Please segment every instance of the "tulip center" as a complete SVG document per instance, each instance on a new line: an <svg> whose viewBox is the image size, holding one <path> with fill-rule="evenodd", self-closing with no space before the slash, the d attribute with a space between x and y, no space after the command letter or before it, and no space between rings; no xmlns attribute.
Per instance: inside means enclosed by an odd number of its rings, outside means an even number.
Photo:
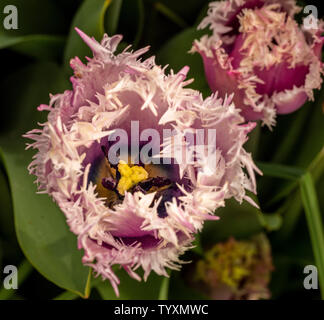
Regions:
<svg viewBox="0 0 324 320"><path fill-rule="evenodd" d="M105 156L96 166L96 176L95 180L97 187L97 191L99 196L106 199L106 205L111 209L123 201L126 192L134 193L139 192L146 194L155 192L155 196L154 200L158 200L162 197L157 209L159 217L163 218L167 216L165 204L166 201L172 201L173 197L177 197L181 195L181 192L175 183L168 178L165 170L162 165L147 164L135 165L130 162L119 160L118 164L112 164L107 157L107 151L104 146L102 150Z"/></svg>
<svg viewBox="0 0 324 320"><path fill-rule="evenodd" d="M120 161L118 165L118 172L119 172L121 176L118 183L117 187L117 191L121 194L119 195L124 195L126 190L127 191L135 186L140 182L147 179L149 175L147 171L142 167L134 165L135 166L130 167L126 162L122 161Z"/></svg>

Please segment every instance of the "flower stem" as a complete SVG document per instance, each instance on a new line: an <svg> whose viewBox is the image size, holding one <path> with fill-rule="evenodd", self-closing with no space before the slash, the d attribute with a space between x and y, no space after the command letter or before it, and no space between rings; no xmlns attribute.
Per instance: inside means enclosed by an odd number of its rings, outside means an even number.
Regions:
<svg viewBox="0 0 324 320"><path fill-rule="evenodd" d="M256 164L263 173L266 176L280 178L289 180L293 180L295 181L299 179L305 172L303 169L296 167L288 166L277 164L271 163L257 162Z"/></svg>
<svg viewBox="0 0 324 320"><path fill-rule="evenodd" d="M278 233L276 237L279 242L285 241L291 234L295 227L302 212L302 202L299 188L295 190L295 184L297 187L300 183L299 181L295 181L268 203L275 203L286 196L288 197L284 204L287 208L284 214L284 222L282 227ZM314 183L316 184L324 172L324 147L315 158L310 165L307 170L311 175Z"/></svg>
<svg viewBox="0 0 324 320"><path fill-rule="evenodd" d="M316 184L317 181L322 175L324 171L324 146L321 151L319 153L311 163L308 169L308 170L311 174Z"/></svg>
<svg viewBox="0 0 324 320"><path fill-rule="evenodd" d="M281 163L285 161L292 152L296 142L300 136L303 127L307 120L308 111L309 111L308 105L306 105L298 111L294 120L292 124L290 125L289 130L286 130L286 134L275 153L275 154L271 161L277 163Z"/></svg>
<svg viewBox="0 0 324 320"><path fill-rule="evenodd" d="M302 178L300 182L301 196L305 211L307 221L314 254L316 266L317 266L319 277L319 284L320 286L322 299L324 300L324 244L323 223L321 220L321 215L313 179L310 173L306 173Z"/></svg>
<svg viewBox="0 0 324 320"><path fill-rule="evenodd" d="M165 277L162 282L160 289L159 296L158 295L158 300L168 300L168 294L170 278L170 274L169 277Z"/></svg>

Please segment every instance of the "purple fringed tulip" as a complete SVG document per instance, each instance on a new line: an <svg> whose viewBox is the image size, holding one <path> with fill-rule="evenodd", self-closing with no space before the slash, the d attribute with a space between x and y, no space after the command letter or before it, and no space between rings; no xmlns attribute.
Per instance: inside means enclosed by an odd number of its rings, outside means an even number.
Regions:
<svg viewBox="0 0 324 320"><path fill-rule="evenodd" d="M161 275L168 276L166 268L179 269L181 261L178 257L191 246L195 233L200 231L206 219L216 220L214 210L223 205L225 200L234 196L239 202L245 199L253 203L245 194L245 189L256 192L254 171L258 171L248 153L242 147L247 140L247 133L255 127L254 123L243 124L244 120L229 97L223 100L214 95L204 100L199 92L184 87L192 81L184 81L189 68L185 67L176 74L165 75L165 70L155 64L153 56L143 62L137 58L148 51L147 47L134 52L127 49L117 55L113 54L122 37L118 35L109 38L106 34L100 44L77 29L81 37L92 50L94 57L85 65L77 57L70 61L75 74L71 78L73 89L51 97L49 105L42 105L37 109L49 111L48 120L41 128L30 131L26 136L35 141L28 146L38 150L29 168L31 174L35 174L39 190L49 194L65 214L69 227L78 237L79 248L84 250L83 263L91 267L105 279L109 279L117 295L119 280L112 269L112 265L121 265L133 279L142 280L134 270L142 266L145 281L152 270ZM146 129L158 134L172 129L174 133L161 141L152 138L150 143L159 149L152 155L152 159L177 160L184 149L190 151L184 161L173 161L162 165L140 161L135 166L135 158L144 152L147 145L138 143L138 137L132 135L134 122L142 140L149 141ZM115 163L109 155L119 142L110 138L120 129L127 135L126 150L134 149L132 161L120 160ZM186 134L210 130L217 133L213 139L208 139L208 154L203 140L195 150L186 139ZM209 162L213 157L215 168Z"/></svg>
<svg viewBox="0 0 324 320"><path fill-rule="evenodd" d="M262 119L263 123L270 127L275 124L276 114L285 114L293 112L299 108L309 99L313 100L313 89L319 89L322 82L323 65L321 61L321 51L324 39L321 35L324 25L322 20L317 23L318 29L307 29L299 26L294 20L294 15L301 10L296 5L294 0L228 0L210 3L207 17L203 19L198 28L202 29L208 26L213 31L211 36L205 35L199 40L194 42L192 50L199 52L203 59L206 77L210 87L214 92L218 91L221 97L233 92L235 105L242 110L242 115L248 120L255 120Z"/></svg>

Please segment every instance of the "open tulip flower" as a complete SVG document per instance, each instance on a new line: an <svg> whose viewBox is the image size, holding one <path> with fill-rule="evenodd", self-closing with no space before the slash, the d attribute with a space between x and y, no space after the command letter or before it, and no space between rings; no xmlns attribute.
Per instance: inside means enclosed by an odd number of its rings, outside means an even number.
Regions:
<svg viewBox="0 0 324 320"><path fill-rule="evenodd" d="M285 114L293 112L302 106L308 99L313 100L313 89L319 89L322 82L323 65L321 61L321 51L324 39L321 35L323 31L323 21L316 21L316 29L298 25L293 16L301 10L296 5L295 0L226 0L210 3L208 14L202 21L198 28L202 29L208 26L213 31L211 36L205 35L199 40L194 41L192 51L198 51L203 59L206 77L210 87L214 92L218 91L221 96L234 92L234 100L236 107L241 108L241 114L248 120L255 120L262 119L263 123L270 127L275 124L276 114Z"/></svg>
<svg viewBox="0 0 324 320"><path fill-rule="evenodd" d="M49 105L42 105L37 109L49 111L48 120L41 128L30 131L26 136L35 141L29 146L38 150L29 168L30 172L36 176L39 190L50 195L64 212L70 228L78 237L79 248L84 250L83 263L91 267L105 279L109 279L117 295L119 280L111 266L120 265L133 279L142 280L135 270L142 266L145 280L152 270L161 275L168 276L165 268L178 269L181 262L179 255L192 246L195 233L201 230L204 220L218 220L213 211L224 204L225 199L233 197L239 201L247 199L246 190L256 192L254 172L258 170L243 145L247 140L247 133L254 128L255 123L247 123L233 104L231 95L222 100L215 94L204 100L199 92L184 87L192 81L184 79L189 68L185 67L177 73L165 74L165 69L156 65L153 57L143 61L137 58L148 51L147 47L134 52L127 49L117 55L113 54L122 36L116 35L110 38L105 34L101 44L77 29L81 37L92 50L94 55L85 65L77 57L70 61L75 74L71 78L73 89L51 97ZM195 144L189 138L190 134L196 137Z"/></svg>

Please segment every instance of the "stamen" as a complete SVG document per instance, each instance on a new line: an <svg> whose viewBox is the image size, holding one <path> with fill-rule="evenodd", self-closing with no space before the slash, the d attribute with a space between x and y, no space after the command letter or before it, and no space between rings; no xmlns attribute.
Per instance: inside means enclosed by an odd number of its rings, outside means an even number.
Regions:
<svg viewBox="0 0 324 320"><path fill-rule="evenodd" d="M170 179L162 176L149 177L149 172L153 173L144 164L134 165L128 164L120 159L118 165L111 164L108 159L108 151L105 146L101 146L102 151L107 159L107 163L112 175L111 177L104 177L101 182L102 186L114 194L113 199L117 201L123 199L126 191L135 192L141 192L144 194L156 192L155 201L162 197L157 209L158 215L160 218L164 218L168 216L165 205L165 202L172 201L173 198L181 195L181 191L177 187ZM113 206L113 203L109 202L109 206Z"/></svg>
<svg viewBox="0 0 324 320"><path fill-rule="evenodd" d="M103 187L104 187L109 190L114 191L116 188L117 184L116 180L112 179L114 178L109 177L107 178L103 178L101 184L102 182Z"/></svg>
<svg viewBox="0 0 324 320"><path fill-rule="evenodd" d="M140 182L148 178L148 174L146 170L142 167L138 166L134 166L130 167L126 162L122 161L120 161L118 165L118 172L120 173L121 177L118 183L117 188L118 192L122 195L124 195L125 191L129 190Z"/></svg>
<svg viewBox="0 0 324 320"><path fill-rule="evenodd" d="M174 184L173 186L167 189L160 191L158 191L155 198L157 198L157 199L162 196L161 202L159 204L157 209L158 215L160 218L164 218L168 216L166 209L165 202L169 201L170 202L172 201L173 197L176 197L176 200L180 191Z"/></svg>
<svg viewBox="0 0 324 320"><path fill-rule="evenodd" d="M156 177L150 178L140 182L138 184L143 190L148 191L153 187L160 188L164 187L171 184L171 180L167 178L158 176L159 177Z"/></svg>

